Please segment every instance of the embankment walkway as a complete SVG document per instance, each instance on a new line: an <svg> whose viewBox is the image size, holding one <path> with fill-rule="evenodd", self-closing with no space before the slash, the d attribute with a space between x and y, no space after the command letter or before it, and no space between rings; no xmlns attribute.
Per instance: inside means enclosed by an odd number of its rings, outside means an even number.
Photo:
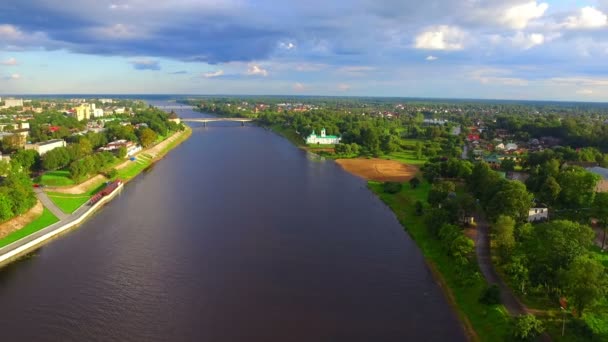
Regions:
<svg viewBox="0 0 608 342"><path fill-rule="evenodd" d="M0 266L2 266L38 248L54 237L80 224L93 213L98 208L112 199L122 190L123 184L120 184L111 194L102 198L96 203L91 206L88 202L82 206L72 214L68 215L55 206L55 208L61 212L63 218L58 222L27 236L4 247L0 248ZM52 212L52 209L44 203Z"/></svg>

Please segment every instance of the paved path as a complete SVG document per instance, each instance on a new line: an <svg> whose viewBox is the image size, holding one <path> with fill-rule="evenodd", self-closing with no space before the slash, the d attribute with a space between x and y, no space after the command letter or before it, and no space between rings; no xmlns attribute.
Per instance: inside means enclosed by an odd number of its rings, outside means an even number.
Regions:
<svg viewBox="0 0 608 342"><path fill-rule="evenodd" d="M35 188L35 193L38 198L46 208L50 210L60 221L65 219L70 215L63 212L47 195L41 188Z"/></svg>
<svg viewBox="0 0 608 342"><path fill-rule="evenodd" d="M527 308L516 298L512 291L502 280L494 268L491 258L490 235L490 227L485 217L479 213L477 213L475 218L477 222L477 233L476 250L477 258L481 272L489 284L496 284L500 289L501 301L511 316L515 316L523 314L527 312Z"/></svg>

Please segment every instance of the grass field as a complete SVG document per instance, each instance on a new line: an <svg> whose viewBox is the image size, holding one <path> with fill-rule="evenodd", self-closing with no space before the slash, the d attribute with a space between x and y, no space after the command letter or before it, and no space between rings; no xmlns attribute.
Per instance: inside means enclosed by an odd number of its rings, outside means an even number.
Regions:
<svg viewBox="0 0 608 342"><path fill-rule="evenodd" d="M380 158L393 160L408 164L414 165L421 166L425 164L427 160L426 158L421 159L417 159L414 151L401 151L399 152L393 152L389 154L380 156Z"/></svg>
<svg viewBox="0 0 608 342"><path fill-rule="evenodd" d="M36 179L35 182L42 184L46 186L68 186L76 184L70 177L69 171L48 171Z"/></svg>
<svg viewBox="0 0 608 342"><path fill-rule="evenodd" d="M470 323L480 341L503 341L509 335L509 318L508 314L503 306L489 306L479 303L479 298L488 285L479 273L468 278L466 282L463 282L463 277L454 266L453 262L443 249L439 240L435 239L426 228L421 217L415 215L415 202L418 200L425 203L430 189L430 184L424 182L416 189L411 189L410 185L405 185L400 193L393 195L384 193L382 183L376 182L369 182L369 187L391 208L407 231L422 251L429 264L441 275L442 281L451 292L453 296L453 302L461 319Z"/></svg>
<svg viewBox="0 0 608 342"><path fill-rule="evenodd" d="M294 129L284 127L279 124L277 124L270 127L273 131L285 137L286 138L295 145L299 147L306 147L306 146L305 142L301 136L296 133Z"/></svg>
<svg viewBox="0 0 608 342"><path fill-rule="evenodd" d="M87 194L76 195L50 192L47 192L47 196L65 213L70 214L77 210L81 206L89 200L91 196Z"/></svg>
<svg viewBox="0 0 608 342"><path fill-rule="evenodd" d="M0 240L0 247L3 247L20 239L44 228L50 225L59 221L49 210L45 208L41 216L24 227L23 228L12 233Z"/></svg>

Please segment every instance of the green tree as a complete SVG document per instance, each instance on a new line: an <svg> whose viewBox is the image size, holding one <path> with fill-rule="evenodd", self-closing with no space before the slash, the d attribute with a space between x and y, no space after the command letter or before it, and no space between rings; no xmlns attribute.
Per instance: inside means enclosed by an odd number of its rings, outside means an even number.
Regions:
<svg viewBox="0 0 608 342"><path fill-rule="evenodd" d="M415 150L416 158L417 160L421 160L423 157L423 147L420 141L418 141L417 143L416 141Z"/></svg>
<svg viewBox="0 0 608 342"><path fill-rule="evenodd" d="M149 128L143 128L138 131L140 141L143 147L148 147L152 145L156 141L157 137L157 136L156 132Z"/></svg>
<svg viewBox="0 0 608 342"><path fill-rule="evenodd" d="M418 187L421 182L419 178L416 176L417 177L413 177L409 182L411 188L414 189Z"/></svg>
<svg viewBox="0 0 608 342"><path fill-rule="evenodd" d="M603 192L596 194L592 208L592 213L593 217L597 219L603 230L602 249L604 249L606 241L606 235L608 228L608 193Z"/></svg>
<svg viewBox="0 0 608 342"><path fill-rule="evenodd" d="M120 146L117 152L117 157L122 159L126 157L127 155L127 148L124 146Z"/></svg>
<svg viewBox="0 0 608 342"><path fill-rule="evenodd" d="M37 151L33 150L26 150L22 149L24 150L19 150L13 154L11 158L11 162L17 163L24 170L30 172L34 171L37 167L40 162L40 157Z"/></svg>
<svg viewBox="0 0 608 342"><path fill-rule="evenodd" d="M557 181L553 176L548 176L545 181L542 185L538 194L541 201L547 204L554 204L557 200L561 191L561 187Z"/></svg>
<svg viewBox="0 0 608 342"><path fill-rule="evenodd" d="M494 238L498 251L503 262L507 261L510 257L516 244L514 233L515 227L515 222L512 218L508 216L500 215L493 226L494 234Z"/></svg>
<svg viewBox="0 0 608 342"><path fill-rule="evenodd" d="M504 266L505 271L510 277L518 286L519 291L525 294L525 289L526 285L529 281L529 271L526 265L526 262L523 256L517 255L512 257L510 262Z"/></svg>
<svg viewBox="0 0 608 342"><path fill-rule="evenodd" d="M13 217L14 215L12 208L13 208L13 205L11 197L7 194L2 192L0 192L0 222L3 222Z"/></svg>
<svg viewBox="0 0 608 342"><path fill-rule="evenodd" d="M586 255L583 255L576 258L571 264L566 271L563 271L561 275L561 281L564 292L576 309L580 316L588 306L598 301L606 295L608 286L604 266L598 261Z"/></svg>
<svg viewBox="0 0 608 342"><path fill-rule="evenodd" d="M561 188L561 190L559 198L562 205L571 208L579 208L590 207L594 199L596 186L601 177L582 168L578 167L574 167L563 171L558 176L557 180Z"/></svg>
<svg viewBox="0 0 608 342"><path fill-rule="evenodd" d="M528 192L525 185L518 181L503 181L498 188L500 189L496 192L486 207L487 212L490 217L495 219L502 215L510 216L518 222L523 222L527 220L530 208L532 204L533 195Z"/></svg>
<svg viewBox="0 0 608 342"><path fill-rule="evenodd" d="M515 318L513 326L513 333L514 337L520 340L529 341L536 339L544 330L544 328L541 321L537 319L534 315L530 314L524 314L526 315L521 315Z"/></svg>
<svg viewBox="0 0 608 342"><path fill-rule="evenodd" d="M575 222L564 220L556 220L535 226L530 237L523 242L524 251L528 257L529 262L527 266L530 272L530 278L533 283L537 285L542 284L557 284L557 274L560 269L568 269L573 260L580 256L585 255L592 243L594 237L594 233L590 227Z"/></svg>
<svg viewBox="0 0 608 342"><path fill-rule="evenodd" d="M445 181L441 181L433 184L429 192L428 197L428 203L435 207L442 203L446 199L450 193L455 192L455 185L453 182Z"/></svg>
<svg viewBox="0 0 608 342"><path fill-rule="evenodd" d="M501 166L500 164L502 170L507 172L516 170L515 169L516 163L514 159L510 158L506 158L501 162Z"/></svg>

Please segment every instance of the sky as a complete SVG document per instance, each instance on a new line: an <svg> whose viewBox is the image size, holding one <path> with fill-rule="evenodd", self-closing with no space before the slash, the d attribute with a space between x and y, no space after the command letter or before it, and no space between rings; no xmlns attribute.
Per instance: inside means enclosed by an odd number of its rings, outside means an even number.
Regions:
<svg viewBox="0 0 608 342"><path fill-rule="evenodd" d="M608 0L548 0L544 1L514 0L342 0L165 0L2 0L0 4L0 94L248 94L421 97L587 101L608 102Z"/></svg>

